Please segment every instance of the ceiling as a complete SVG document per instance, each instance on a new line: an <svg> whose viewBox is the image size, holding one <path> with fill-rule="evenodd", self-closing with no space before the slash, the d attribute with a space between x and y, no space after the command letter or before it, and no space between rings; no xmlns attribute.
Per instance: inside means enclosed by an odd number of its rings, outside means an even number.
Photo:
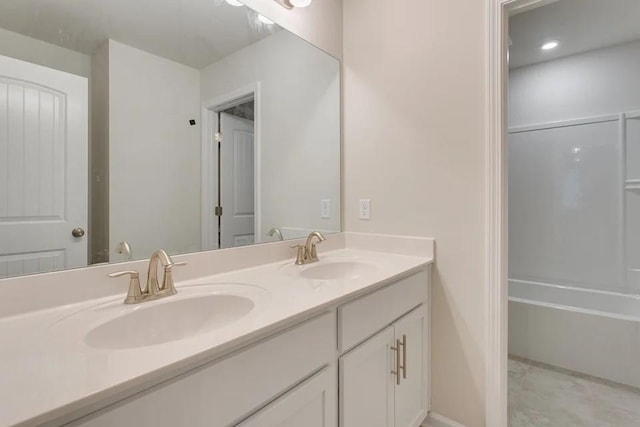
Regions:
<svg viewBox="0 0 640 427"><path fill-rule="evenodd" d="M95 52L98 46L109 38L186 65L200 69L268 36L281 28L276 25L266 25L259 21L257 13L245 7L232 7L223 0L15 0L1 0L0 5L0 27L34 38L89 55Z"/></svg>
<svg viewBox="0 0 640 427"><path fill-rule="evenodd" d="M510 20L510 68L515 68L604 47L640 39L640 0L560 0L550 4L512 16ZM549 51L541 51L540 46L547 40L557 40L560 44L557 48Z"/></svg>

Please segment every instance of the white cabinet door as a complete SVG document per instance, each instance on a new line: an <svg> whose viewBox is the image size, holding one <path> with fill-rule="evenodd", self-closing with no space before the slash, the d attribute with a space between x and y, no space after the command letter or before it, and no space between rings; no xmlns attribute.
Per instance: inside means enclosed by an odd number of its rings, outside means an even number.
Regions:
<svg viewBox="0 0 640 427"><path fill-rule="evenodd" d="M333 427L337 426L335 368L331 366L324 369L263 409L238 425L238 427Z"/></svg>
<svg viewBox="0 0 640 427"><path fill-rule="evenodd" d="M340 427L382 427L393 426L394 418L394 383L395 377L391 372L395 367L395 360L391 347L394 342L394 332L393 327L388 327L362 344L340 358L339 366L340 372Z"/></svg>
<svg viewBox="0 0 640 427"><path fill-rule="evenodd" d="M395 427L419 427L426 417L428 410L428 389L427 385L428 361L427 335L425 309L421 306L402 318L394 324L396 341L405 344L400 346L402 364L400 384L395 386Z"/></svg>

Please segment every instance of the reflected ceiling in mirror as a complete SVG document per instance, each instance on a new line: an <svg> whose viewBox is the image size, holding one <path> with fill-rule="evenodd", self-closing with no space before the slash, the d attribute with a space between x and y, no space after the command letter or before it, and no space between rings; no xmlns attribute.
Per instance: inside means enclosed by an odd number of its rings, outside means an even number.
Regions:
<svg viewBox="0 0 640 427"><path fill-rule="evenodd" d="M176 254L302 237L315 229L328 233L340 231L340 68L337 60L246 7L219 0L134 0L59 0L22 0L0 2L0 278L84 266L95 263L146 259L159 247Z"/></svg>

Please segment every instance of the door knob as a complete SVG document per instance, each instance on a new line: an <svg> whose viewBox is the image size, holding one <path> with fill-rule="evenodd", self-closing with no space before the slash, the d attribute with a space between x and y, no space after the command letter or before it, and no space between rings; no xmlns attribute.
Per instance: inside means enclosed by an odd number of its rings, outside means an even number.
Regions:
<svg viewBox="0 0 640 427"><path fill-rule="evenodd" d="M85 234L85 230L81 228L78 227L73 229L71 235L76 238L80 238L84 236Z"/></svg>

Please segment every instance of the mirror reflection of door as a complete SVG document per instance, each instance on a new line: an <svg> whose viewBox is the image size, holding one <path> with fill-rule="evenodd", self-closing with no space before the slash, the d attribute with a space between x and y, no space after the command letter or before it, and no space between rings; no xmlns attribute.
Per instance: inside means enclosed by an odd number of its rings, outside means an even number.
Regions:
<svg viewBox="0 0 640 427"><path fill-rule="evenodd" d="M227 248L247 245L255 243L254 178L254 136L253 101L249 101L227 109L219 114L220 131L223 137L220 149L220 170L219 191L222 210L222 214L219 218L220 222L220 248Z"/></svg>
<svg viewBox="0 0 640 427"><path fill-rule="evenodd" d="M83 231L87 229L88 95L88 82L86 78L0 55L0 130L0 232L0 278L87 265L87 237Z"/></svg>

